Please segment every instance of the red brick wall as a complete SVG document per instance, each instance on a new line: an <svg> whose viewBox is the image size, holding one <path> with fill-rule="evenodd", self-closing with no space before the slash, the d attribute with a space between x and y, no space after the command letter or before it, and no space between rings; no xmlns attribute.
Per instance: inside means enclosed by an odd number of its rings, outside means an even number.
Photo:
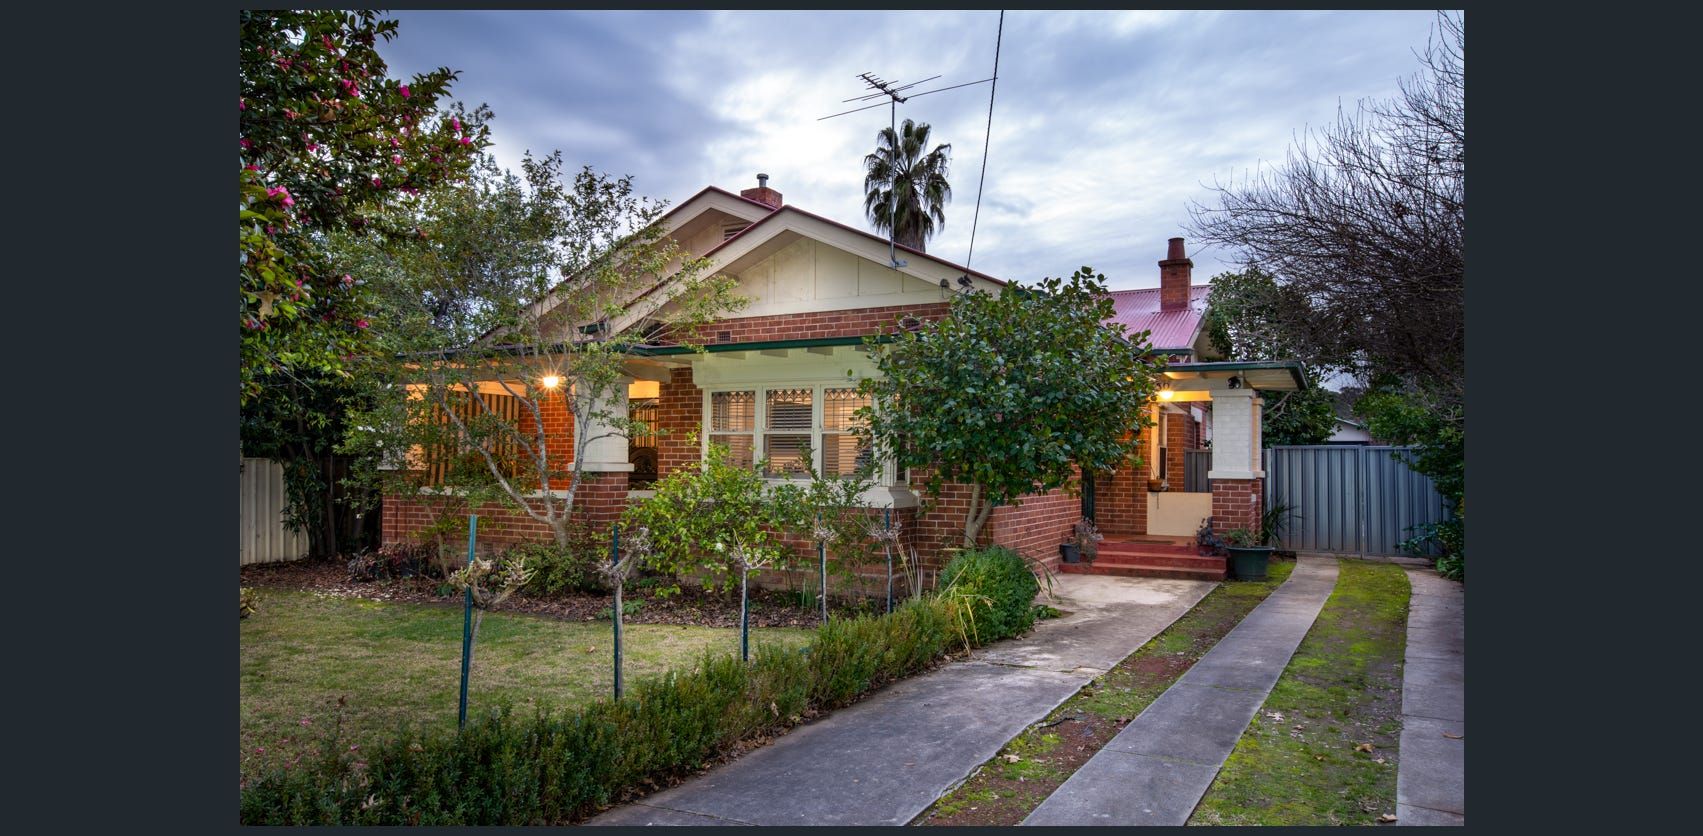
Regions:
<svg viewBox="0 0 1703 836"><path fill-rule="evenodd" d="M626 473L587 473L576 493L572 517L602 530L619 517L627 502ZM483 544L504 545L530 541L548 541L554 537L551 529L525 512L499 503L484 503L472 509L458 509L458 513L476 513L480 516L478 541ZM382 541L387 544L407 541L432 524L448 500L428 495L406 496L391 495L383 498Z"/></svg>
<svg viewBox="0 0 1703 836"><path fill-rule="evenodd" d="M1186 477L1185 452L1190 447L1189 436L1189 425L1193 421L1188 416L1162 413L1164 421L1166 456L1166 478L1171 491L1184 491Z"/></svg>
<svg viewBox="0 0 1703 836"><path fill-rule="evenodd" d="M658 476L665 476L684 466L697 463L700 458L700 444L689 437L695 432L701 432L703 410L702 391L693 383L692 368L671 369L669 380L660 382L657 424L667 432L658 434Z"/></svg>
<svg viewBox="0 0 1703 836"><path fill-rule="evenodd" d="M1096 477L1096 524L1102 531L1123 534L1140 534L1146 531L1146 500L1147 488L1145 470L1126 466L1117 469L1110 474L1101 474Z"/></svg>
<svg viewBox="0 0 1703 836"><path fill-rule="evenodd" d="M1058 546L1072 535L1072 527L1081 517L1081 498L1061 490L1023 496L1020 505L998 507L992 512L978 535L978 545L1002 545L1055 566L1059 561ZM926 564L938 569L951 557L947 549L961 548L971 489L966 485L951 483L943 486L938 500L923 497L924 507L918 517L916 545ZM920 493L921 478L914 476L913 481Z"/></svg>
<svg viewBox="0 0 1703 836"><path fill-rule="evenodd" d="M1233 529L1242 528L1257 533L1262 507L1263 479L1212 479L1211 483L1212 501L1212 526L1214 533L1220 536Z"/></svg>
<svg viewBox="0 0 1703 836"><path fill-rule="evenodd" d="M698 338L706 344L754 342L860 336L894 331L896 319L908 315L923 320L934 320L945 316L949 309L948 301L918 305L911 305L726 319L704 326Z"/></svg>

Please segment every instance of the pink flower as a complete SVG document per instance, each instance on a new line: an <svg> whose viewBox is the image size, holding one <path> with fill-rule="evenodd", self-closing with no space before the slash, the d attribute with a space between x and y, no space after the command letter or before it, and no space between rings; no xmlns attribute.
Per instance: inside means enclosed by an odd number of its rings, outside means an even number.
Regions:
<svg viewBox="0 0 1703 836"><path fill-rule="evenodd" d="M381 177L376 176L372 179L372 183L374 187L380 187L382 183Z"/></svg>
<svg viewBox="0 0 1703 836"><path fill-rule="evenodd" d="M389 142L392 147L400 147L400 142L396 137L392 136L393 137L389 137ZM406 127L402 130L406 131Z"/></svg>
<svg viewBox="0 0 1703 836"><path fill-rule="evenodd" d="M265 747L255 747L254 753L259 754L265 754Z"/></svg>
<svg viewBox="0 0 1703 836"><path fill-rule="evenodd" d="M354 283L352 276L346 273L342 278L342 284L346 287L351 287Z"/></svg>
<svg viewBox="0 0 1703 836"><path fill-rule="evenodd" d="M246 110L246 102L239 96L239 111Z"/></svg>
<svg viewBox="0 0 1703 836"><path fill-rule="evenodd" d="M411 91L409 85L401 85L399 89L400 94L405 98L411 97Z"/></svg>
<svg viewBox="0 0 1703 836"><path fill-rule="evenodd" d="M310 142L306 144L306 149L310 152L317 151L318 145L317 143Z"/></svg>
<svg viewBox="0 0 1703 836"><path fill-rule="evenodd" d="M290 120L294 120L298 115L296 112L290 109L286 108L284 111L286 118Z"/></svg>
<svg viewBox="0 0 1703 836"><path fill-rule="evenodd" d="M245 138L239 138L239 144L241 148L248 149L252 148L252 145L251 141Z"/></svg>
<svg viewBox="0 0 1703 836"><path fill-rule="evenodd" d="M245 165L244 169L250 171L258 172L261 170L259 166L255 164L250 164L246 166Z"/></svg>
<svg viewBox="0 0 1703 836"><path fill-rule="evenodd" d="M396 165L401 165L403 161L401 155L393 155L391 159L392 163Z"/></svg>
<svg viewBox="0 0 1703 836"><path fill-rule="evenodd" d="M469 145L471 142L470 136L469 138L464 136L459 139L460 144L465 145Z"/></svg>
<svg viewBox="0 0 1703 836"><path fill-rule="evenodd" d="M462 132L462 124L460 123L458 118L452 117L452 122L453 130L458 134Z"/></svg>
<svg viewBox="0 0 1703 836"><path fill-rule="evenodd" d="M356 326L361 329L365 329L369 327L369 321L363 318L356 321Z"/></svg>

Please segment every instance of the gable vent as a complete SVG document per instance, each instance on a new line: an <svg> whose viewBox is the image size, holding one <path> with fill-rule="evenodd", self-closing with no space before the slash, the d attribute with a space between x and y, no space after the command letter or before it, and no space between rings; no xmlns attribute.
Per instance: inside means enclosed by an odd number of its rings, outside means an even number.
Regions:
<svg viewBox="0 0 1703 836"><path fill-rule="evenodd" d="M735 222L723 224L723 240L726 241L737 235L752 225L748 222Z"/></svg>

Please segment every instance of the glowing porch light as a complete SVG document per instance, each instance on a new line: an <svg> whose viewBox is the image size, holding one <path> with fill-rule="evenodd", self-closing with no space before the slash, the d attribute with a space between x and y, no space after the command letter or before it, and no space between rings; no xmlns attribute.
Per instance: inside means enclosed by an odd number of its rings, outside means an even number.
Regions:
<svg viewBox="0 0 1703 836"><path fill-rule="evenodd" d="M555 389L559 387L562 381L560 376L552 374L543 376L540 382L547 389Z"/></svg>

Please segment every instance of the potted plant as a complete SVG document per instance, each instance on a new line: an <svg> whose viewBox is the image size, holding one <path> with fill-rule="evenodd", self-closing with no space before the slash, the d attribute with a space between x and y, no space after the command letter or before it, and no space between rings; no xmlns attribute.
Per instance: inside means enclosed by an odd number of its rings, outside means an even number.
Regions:
<svg viewBox="0 0 1703 836"><path fill-rule="evenodd" d="M1238 580L1261 580L1266 579L1270 557L1276 547L1264 544L1262 535L1244 528L1238 528L1226 532L1222 539L1229 554L1229 565L1231 576Z"/></svg>
<svg viewBox="0 0 1703 836"><path fill-rule="evenodd" d="M1091 565L1097 558L1098 545L1104 538L1091 518L1083 517L1072 527L1076 546L1081 558Z"/></svg>

